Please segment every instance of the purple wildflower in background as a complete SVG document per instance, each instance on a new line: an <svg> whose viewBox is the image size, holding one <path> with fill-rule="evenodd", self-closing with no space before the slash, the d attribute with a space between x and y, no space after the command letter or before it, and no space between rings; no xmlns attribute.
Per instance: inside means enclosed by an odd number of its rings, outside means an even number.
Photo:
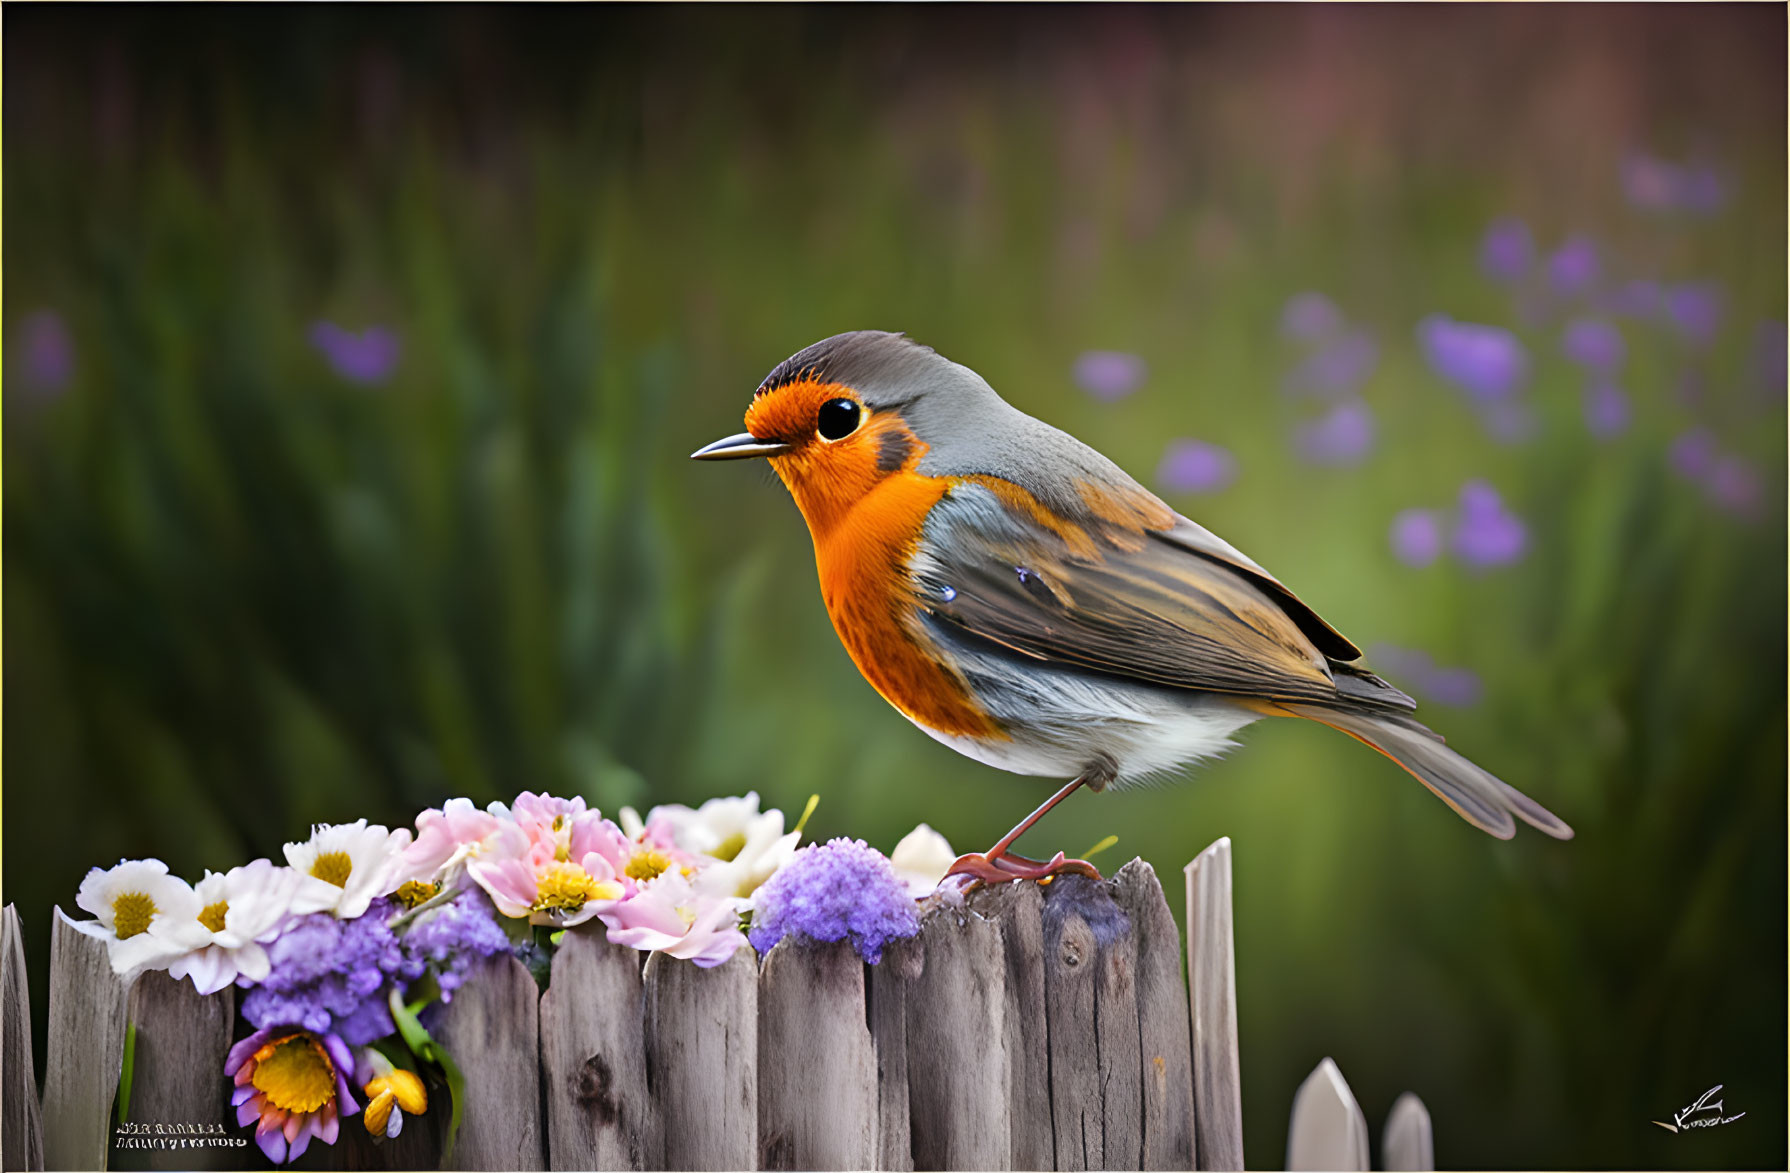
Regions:
<svg viewBox="0 0 1790 1173"><path fill-rule="evenodd" d="M62 317L53 310L34 311L20 319L15 329L20 377L25 389L38 395L48 396L64 390L74 377L75 355L72 337Z"/></svg>
<svg viewBox="0 0 1790 1173"><path fill-rule="evenodd" d="M1726 206L1730 193L1728 181L1708 164L1679 165L1645 154L1630 155L1624 165L1622 178L1624 192L1631 205L1643 210L1663 213L1684 212L1699 216L1713 216Z"/></svg>
<svg viewBox="0 0 1790 1173"><path fill-rule="evenodd" d="M1568 238L1547 260L1548 283L1555 293L1568 298L1581 296L1590 292L1596 284L1601 271L1598 253L1595 244L1587 237L1581 235Z"/></svg>
<svg viewBox="0 0 1790 1173"><path fill-rule="evenodd" d="M1516 561L1522 556L1527 544L1527 530L1522 520L1507 510L1495 488L1485 481L1472 480L1462 486L1452 542L1455 554L1468 565L1481 568L1503 565Z"/></svg>
<svg viewBox="0 0 1790 1173"><path fill-rule="evenodd" d="M1371 374L1378 360L1378 347L1370 336L1361 331L1353 331L1336 338L1318 349L1288 375L1284 383L1285 389L1292 393L1309 393L1330 397L1349 394L1357 390Z"/></svg>
<svg viewBox="0 0 1790 1173"><path fill-rule="evenodd" d="M920 930L916 903L886 857L861 841L837 838L825 844L802 848L756 892L754 919L748 940L760 954L768 953L783 938L794 933L816 941L830 942L848 939L865 962L875 965L888 943L913 936Z"/></svg>
<svg viewBox="0 0 1790 1173"><path fill-rule="evenodd" d="M1143 358L1123 351L1085 351L1074 361L1073 378L1087 393L1106 401L1118 400L1135 392L1143 383L1147 375L1147 367Z"/></svg>
<svg viewBox="0 0 1790 1173"><path fill-rule="evenodd" d="M1619 369L1624 360L1626 352L1623 336L1613 325L1600 319L1580 318L1569 323L1562 335L1562 351L1569 360L1592 371L1611 373Z"/></svg>
<svg viewBox="0 0 1790 1173"><path fill-rule="evenodd" d="M1679 435L1668 448L1668 462L1673 471L1686 479L1701 482L1714 467L1718 452L1715 436L1707 428L1695 428Z"/></svg>
<svg viewBox="0 0 1790 1173"><path fill-rule="evenodd" d="M1443 521L1440 511L1432 509L1413 508L1402 511L1393 519L1389 535L1391 547L1396 557L1407 565L1420 568L1430 565L1440 556L1444 543Z"/></svg>
<svg viewBox="0 0 1790 1173"><path fill-rule="evenodd" d="M346 380L365 385L379 385L389 381L397 366L401 349L399 339L393 331L381 326L372 326L357 334L328 321L317 321L310 328L310 338L313 345L325 358L336 373Z"/></svg>
<svg viewBox="0 0 1790 1173"><path fill-rule="evenodd" d="M1722 454L1716 458L1704 481L1705 492L1711 502L1731 513L1742 516L1751 516L1757 511L1763 496L1761 479L1756 469L1742 457L1730 454Z"/></svg>
<svg viewBox="0 0 1790 1173"><path fill-rule="evenodd" d="M1726 302L1720 286L1711 282L1682 284L1668 288L1665 293L1665 306L1668 317L1676 331L1688 342L1695 346L1706 347L1712 342L1721 325Z"/></svg>
<svg viewBox="0 0 1790 1173"><path fill-rule="evenodd" d="M451 1000L453 991L463 984L475 959L507 952L510 946L509 937L496 921L493 905L482 891L475 888L466 890L442 907L424 914L408 928L403 937L403 949L412 966L434 966L443 1004Z"/></svg>
<svg viewBox="0 0 1790 1173"><path fill-rule="evenodd" d="M1465 390L1476 399L1489 401L1505 398L1521 388L1527 382L1529 363L1527 352L1513 333L1500 327L1458 322L1438 312L1425 318L1417 326L1417 339L1426 359L1436 373Z"/></svg>
<svg viewBox="0 0 1790 1173"><path fill-rule="evenodd" d="M1348 466L1358 464L1372 451L1376 435L1375 419L1367 405L1359 400L1350 400L1339 405L1318 419L1299 425L1295 432L1295 448L1307 462L1321 466Z"/></svg>
<svg viewBox="0 0 1790 1173"><path fill-rule="evenodd" d="M1408 649L1386 644L1376 644L1368 651L1368 661L1394 684L1405 688L1420 699L1450 707L1470 707L1481 699L1483 687L1479 677L1466 667L1439 667L1427 653L1419 649Z"/></svg>
<svg viewBox="0 0 1790 1173"><path fill-rule="evenodd" d="M1343 323L1342 314L1332 300L1319 292L1305 292L1296 295L1288 301L1282 312L1280 330L1283 337L1302 344L1315 344L1326 340L1341 330Z"/></svg>
<svg viewBox="0 0 1790 1173"><path fill-rule="evenodd" d="M1425 699L1444 706L1462 708L1477 704L1483 695L1483 685L1477 674L1464 667L1438 667L1426 676L1421 690Z"/></svg>
<svg viewBox="0 0 1790 1173"><path fill-rule="evenodd" d="M1535 258L1533 237L1526 223L1518 218L1508 217L1497 220L1487 230L1480 246L1480 265L1486 275L1500 282L1515 282L1524 278L1533 266Z"/></svg>
<svg viewBox="0 0 1790 1173"><path fill-rule="evenodd" d="M1198 440L1182 439L1170 443L1158 468L1157 477L1159 483L1171 491L1198 493L1217 492L1229 486L1236 478L1238 469L1235 457L1225 448Z"/></svg>
<svg viewBox="0 0 1790 1173"><path fill-rule="evenodd" d="M1587 428L1596 439L1607 439L1620 433L1627 428L1630 420L1630 404L1627 396L1620 388L1602 379L1595 378L1585 386L1582 395L1582 411Z"/></svg>
<svg viewBox="0 0 1790 1173"><path fill-rule="evenodd" d="M365 915L351 920L339 920L331 913L316 913L300 918L267 947L271 972L245 995L240 1006L245 1019L258 1028L297 1026L321 1034L333 1032L354 1046L367 1045L395 1029L385 999L388 981L409 982L422 974L424 962L407 956L386 922L393 910L390 899L374 900Z"/></svg>

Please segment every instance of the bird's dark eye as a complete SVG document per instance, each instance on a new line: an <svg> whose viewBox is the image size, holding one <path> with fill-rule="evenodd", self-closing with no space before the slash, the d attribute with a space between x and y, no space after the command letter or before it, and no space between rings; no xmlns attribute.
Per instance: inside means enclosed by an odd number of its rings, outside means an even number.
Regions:
<svg viewBox="0 0 1790 1173"><path fill-rule="evenodd" d="M855 431L861 421L861 406L855 401L844 397L825 402L818 411L817 429L820 436L828 440L840 440Z"/></svg>

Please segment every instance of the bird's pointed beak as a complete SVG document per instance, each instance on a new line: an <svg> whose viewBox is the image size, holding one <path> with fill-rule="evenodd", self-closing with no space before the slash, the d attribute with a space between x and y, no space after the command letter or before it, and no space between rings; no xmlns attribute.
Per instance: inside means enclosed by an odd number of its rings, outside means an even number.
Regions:
<svg viewBox="0 0 1790 1173"><path fill-rule="evenodd" d="M740 433L711 443L691 454L692 460L724 460L774 456L787 452L790 446L781 442L762 440L749 433Z"/></svg>

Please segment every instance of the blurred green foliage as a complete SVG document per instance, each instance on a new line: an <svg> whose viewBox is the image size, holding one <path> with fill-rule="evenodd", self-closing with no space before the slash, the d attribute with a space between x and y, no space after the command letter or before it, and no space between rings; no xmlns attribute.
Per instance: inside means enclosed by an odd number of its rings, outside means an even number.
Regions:
<svg viewBox="0 0 1790 1173"><path fill-rule="evenodd" d="M67 907L87 866L154 854L188 877L270 853L312 821L409 820L451 794L581 793L603 808L756 790L792 814L819 792L811 834L863 836L884 849L922 819L965 849L995 838L1045 791L952 755L901 720L860 680L825 620L800 519L767 472L684 460L737 425L756 380L785 354L844 328L899 328L979 370L1015 404L1079 435L1148 481L1167 437L1196 436L1233 450L1242 474L1224 493L1169 499L1267 564L1357 642L1413 646L1480 674L1481 704L1424 711L1453 742L1573 822L1574 842L1483 837L1388 764L1320 727L1277 723L1189 783L1069 802L1027 840L1075 851L1111 832L1166 879L1218 834L1235 840L1244 1109L1251 1162L1277 1165L1293 1087L1324 1054L1335 1056L1374 1122L1409 1088L1430 1105L1445 1167L1762 1167L1785 1160L1784 403L1746 390L1751 326L1785 317L1782 10L959 10L24 9L14 11L6 55L6 895L25 915L41 1034L49 907ZM1634 423L1614 441L1591 440L1554 322L1525 324L1474 264L1481 231L1500 214L1526 216L1545 246L1585 231L1642 277L1723 282L1726 325L1704 360L1656 330L1626 327ZM1292 456L1278 315L1291 294L1324 289L1381 345L1365 396L1380 422L1376 454L1358 470L1310 468ZM1536 439L1501 447L1418 355L1413 325L1432 311L1517 327L1535 360ZM1490 481L1529 526L1529 557L1493 571L1400 565L1385 536L1400 509L1450 505L1466 478ZM1625 205L1617 176L1633 149L1714 152L1733 179L1734 199L1710 221L1661 221ZM1762 506L1730 516L1667 468L1671 438L1699 422L1762 472ZM389 382L345 381L308 338L314 320L393 329L403 349ZM67 324L75 369L60 390L32 389L18 323L47 309ZM1083 396L1069 370L1089 347L1142 354L1149 381L1117 404ZM1717 1082L1744 1122L1684 1137L1651 1126ZM1688 368L1709 388L1695 405L1677 393Z"/></svg>

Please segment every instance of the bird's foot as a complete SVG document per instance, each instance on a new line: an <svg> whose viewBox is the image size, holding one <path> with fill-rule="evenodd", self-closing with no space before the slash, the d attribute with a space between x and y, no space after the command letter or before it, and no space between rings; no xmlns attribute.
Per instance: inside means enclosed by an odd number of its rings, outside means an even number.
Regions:
<svg viewBox="0 0 1790 1173"><path fill-rule="evenodd" d="M1034 880L1048 884L1057 874L1078 874L1100 881L1101 875L1093 865L1084 860L1067 858L1063 852L1058 852L1049 861L1039 861L1007 853L991 856L984 854L969 854L959 857L946 873L946 879L959 876L969 877L966 890L980 884L998 884L1021 880Z"/></svg>

